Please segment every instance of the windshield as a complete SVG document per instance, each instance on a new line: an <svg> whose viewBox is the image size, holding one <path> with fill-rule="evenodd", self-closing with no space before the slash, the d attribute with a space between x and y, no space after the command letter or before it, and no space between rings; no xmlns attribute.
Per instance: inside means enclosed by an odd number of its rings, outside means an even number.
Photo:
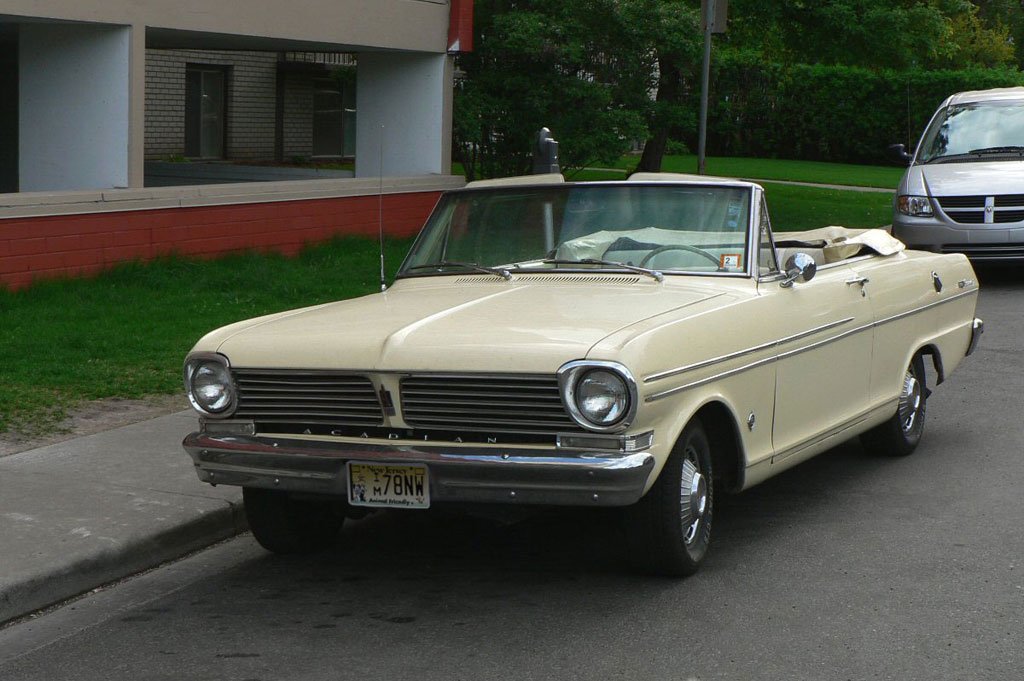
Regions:
<svg viewBox="0 0 1024 681"><path fill-rule="evenodd" d="M398 274L402 276L460 272L486 273L486 267L509 271L579 267L615 270L618 263L672 273L746 273L751 190L745 187L660 184L654 185L595 184L467 190L446 194L435 209Z"/></svg>
<svg viewBox="0 0 1024 681"><path fill-rule="evenodd" d="M1020 152L1024 146L1024 101L973 103L949 106L933 121L922 141L918 162L923 163L946 160L972 160L1002 155L1011 158L1020 158Z"/></svg>

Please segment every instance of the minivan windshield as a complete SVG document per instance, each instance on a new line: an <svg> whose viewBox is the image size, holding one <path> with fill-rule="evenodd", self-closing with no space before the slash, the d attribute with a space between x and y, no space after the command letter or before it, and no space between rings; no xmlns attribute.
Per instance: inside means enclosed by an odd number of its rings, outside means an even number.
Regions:
<svg viewBox="0 0 1024 681"><path fill-rule="evenodd" d="M918 156L918 163L982 160L1019 159L1024 153L1024 101L996 101L950 105L939 114L925 133Z"/></svg>
<svg viewBox="0 0 1024 681"><path fill-rule="evenodd" d="M657 184L617 183L569 184L460 190L446 194L438 204L402 266L398 276L463 273L492 274L573 268L633 271L640 267L672 273L745 273L747 269L751 188L736 186L677 185L662 182Z"/></svg>

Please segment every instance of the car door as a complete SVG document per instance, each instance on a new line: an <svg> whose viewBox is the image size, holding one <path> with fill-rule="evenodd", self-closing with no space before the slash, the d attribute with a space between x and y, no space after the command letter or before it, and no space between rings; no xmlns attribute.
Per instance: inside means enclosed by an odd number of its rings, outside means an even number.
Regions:
<svg viewBox="0 0 1024 681"><path fill-rule="evenodd" d="M778 325L776 397L773 427L774 463L793 458L797 460L821 450L821 445L840 440L846 430L863 420L869 408L873 331L873 317L870 303L862 291L862 278L852 264L839 263L830 265L820 265L813 279L784 287L779 280L764 282L763 294L774 301L769 307L782 317Z"/></svg>

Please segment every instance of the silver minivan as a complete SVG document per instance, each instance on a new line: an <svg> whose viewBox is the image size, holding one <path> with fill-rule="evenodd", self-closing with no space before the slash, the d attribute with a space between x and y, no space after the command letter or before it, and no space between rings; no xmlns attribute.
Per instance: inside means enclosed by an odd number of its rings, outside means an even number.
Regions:
<svg viewBox="0 0 1024 681"><path fill-rule="evenodd" d="M941 252L960 252L977 261L1024 259L1024 86L958 93L946 99L933 116L912 157L898 144L891 149L908 164L895 197L892 233L911 248Z"/></svg>

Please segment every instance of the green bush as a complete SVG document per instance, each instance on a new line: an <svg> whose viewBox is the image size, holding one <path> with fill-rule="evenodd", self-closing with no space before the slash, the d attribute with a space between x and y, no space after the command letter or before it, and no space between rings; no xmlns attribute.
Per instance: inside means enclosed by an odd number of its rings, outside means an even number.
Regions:
<svg viewBox="0 0 1024 681"><path fill-rule="evenodd" d="M1016 70L977 68L953 71L874 71L856 67L796 64L789 66L764 62L750 53L717 53L713 65L708 122L708 155L824 160L851 163L885 163L887 146L901 142L912 148L938 105L948 96L960 91L1024 85L1024 73Z"/></svg>

